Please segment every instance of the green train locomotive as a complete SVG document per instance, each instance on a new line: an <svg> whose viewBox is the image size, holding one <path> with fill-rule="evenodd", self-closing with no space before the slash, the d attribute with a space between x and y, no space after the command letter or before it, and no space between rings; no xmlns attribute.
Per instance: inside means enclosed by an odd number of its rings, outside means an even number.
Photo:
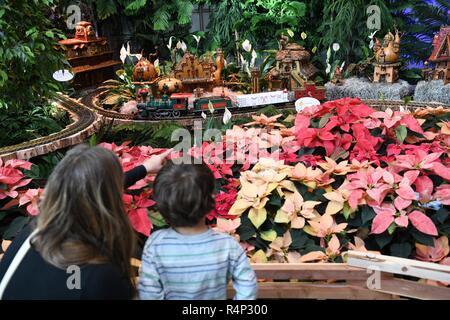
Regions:
<svg viewBox="0 0 450 320"><path fill-rule="evenodd" d="M225 108L232 109L232 104L230 98L226 97L216 97L218 96L195 98L193 99L192 94L186 93L176 93L169 96L163 95L161 99L154 99L153 96L146 98L146 102L137 103L138 112L137 119L149 119L172 118L177 118L183 115L195 114L210 110L210 103L215 110L224 110Z"/></svg>

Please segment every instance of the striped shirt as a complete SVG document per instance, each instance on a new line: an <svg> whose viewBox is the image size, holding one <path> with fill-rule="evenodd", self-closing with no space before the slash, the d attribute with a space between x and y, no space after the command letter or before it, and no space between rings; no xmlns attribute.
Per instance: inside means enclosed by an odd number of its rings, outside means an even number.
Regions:
<svg viewBox="0 0 450 320"><path fill-rule="evenodd" d="M256 276L249 263L247 256L237 241L227 234L219 233L209 229L204 233L193 235L183 235L170 228L154 232L145 244L142 260L142 265L138 288L140 299L199 300L215 300L227 298L227 285L231 280L236 293L234 300L255 299L257 290Z"/></svg>

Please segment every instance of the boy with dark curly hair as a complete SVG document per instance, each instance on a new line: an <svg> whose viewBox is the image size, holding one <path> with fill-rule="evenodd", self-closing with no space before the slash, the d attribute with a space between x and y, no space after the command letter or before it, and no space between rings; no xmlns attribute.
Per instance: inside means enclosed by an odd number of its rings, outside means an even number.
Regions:
<svg viewBox="0 0 450 320"><path fill-rule="evenodd" d="M226 299L227 295L227 286L231 279L236 292L235 299L256 299L257 285L255 274L249 263L247 256L237 241L226 234L215 232L206 225L205 217L215 206L214 196L215 182L213 174L205 164L175 164L169 161L157 175L154 185L154 198L162 215L169 224L170 228L154 232L145 244L142 260L142 268L138 287L140 299L159 299L182 300L188 299L203 300Z"/></svg>

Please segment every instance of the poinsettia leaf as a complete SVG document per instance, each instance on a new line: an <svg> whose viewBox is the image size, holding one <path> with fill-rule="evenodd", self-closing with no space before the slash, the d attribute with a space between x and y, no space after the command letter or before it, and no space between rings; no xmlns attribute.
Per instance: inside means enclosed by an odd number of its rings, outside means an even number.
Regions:
<svg viewBox="0 0 450 320"><path fill-rule="evenodd" d="M362 206L361 215L362 224L364 225L369 222L373 220L376 215L376 214L372 207L371 207L367 205Z"/></svg>
<svg viewBox="0 0 450 320"><path fill-rule="evenodd" d="M401 125L395 129L396 139L401 143L403 143L407 136L407 128L405 126Z"/></svg>
<svg viewBox="0 0 450 320"><path fill-rule="evenodd" d="M264 251L263 250L259 250L250 258L251 262L256 263L267 263L267 257Z"/></svg>
<svg viewBox="0 0 450 320"><path fill-rule="evenodd" d="M23 228L30 220L30 217L20 216L16 218L9 224L9 225L4 233L3 232L2 238L6 240L11 240L17 236L18 234Z"/></svg>
<svg viewBox="0 0 450 320"><path fill-rule="evenodd" d="M408 217L413 226L418 230L423 233L428 235L437 236L438 234L437 228L431 219L423 213L417 210L414 211L410 213L409 213Z"/></svg>
<svg viewBox="0 0 450 320"><path fill-rule="evenodd" d="M371 233L374 234L380 234L387 230L389 227L394 221L394 216L390 214L386 213L378 213L373 220L372 225Z"/></svg>
<svg viewBox="0 0 450 320"><path fill-rule="evenodd" d="M290 245L289 249L293 250L297 250L305 248L308 243L314 243L314 241L308 237L308 236L303 230L293 229L291 230L290 230L292 241L291 245Z"/></svg>
<svg viewBox="0 0 450 320"><path fill-rule="evenodd" d="M394 256L404 258L409 258L410 255L412 250L412 247L410 243L404 242L406 243L395 243L390 246L390 252L392 256Z"/></svg>
<svg viewBox="0 0 450 320"><path fill-rule="evenodd" d="M425 234L420 232L416 229L415 228L411 228L410 230L409 228L409 232L414 239L419 243L428 246L434 246L434 237Z"/></svg>
<svg viewBox="0 0 450 320"><path fill-rule="evenodd" d="M256 230L252 223L249 219L246 213L241 218L241 225L237 228L236 232L240 237L241 241L247 241L253 237L256 233Z"/></svg>
<svg viewBox="0 0 450 320"><path fill-rule="evenodd" d="M434 214L430 217L433 222L437 225L438 224L443 224L446 220L448 217L450 213L450 211L443 207L440 209Z"/></svg>
<svg viewBox="0 0 450 320"><path fill-rule="evenodd" d="M277 235L276 231L272 230L268 230L260 233L260 235L262 239L270 242L274 241L277 237Z"/></svg>
<svg viewBox="0 0 450 320"><path fill-rule="evenodd" d="M392 241L393 238L394 237L387 232L384 232L384 233L377 235L374 236L376 242L380 249L382 249L388 244Z"/></svg>

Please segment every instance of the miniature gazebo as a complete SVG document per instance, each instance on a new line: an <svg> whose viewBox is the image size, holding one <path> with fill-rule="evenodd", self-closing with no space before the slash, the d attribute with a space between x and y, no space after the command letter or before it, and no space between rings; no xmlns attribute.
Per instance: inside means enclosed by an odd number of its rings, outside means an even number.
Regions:
<svg viewBox="0 0 450 320"><path fill-rule="evenodd" d="M424 75L427 80L443 80L445 84L450 83L450 26L443 26L440 30L435 36L433 40L433 50L431 55L428 60L429 62L433 63L434 67L429 69L424 70Z"/></svg>
<svg viewBox="0 0 450 320"><path fill-rule="evenodd" d="M316 73L317 69L310 61L311 54L301 45L294 43L288 43L286 38L282 38L280 50L276 53L276 66L270 70L267 76L269 91L282 89L293 90L302 88L305 82L311 79Z"/></svg>

